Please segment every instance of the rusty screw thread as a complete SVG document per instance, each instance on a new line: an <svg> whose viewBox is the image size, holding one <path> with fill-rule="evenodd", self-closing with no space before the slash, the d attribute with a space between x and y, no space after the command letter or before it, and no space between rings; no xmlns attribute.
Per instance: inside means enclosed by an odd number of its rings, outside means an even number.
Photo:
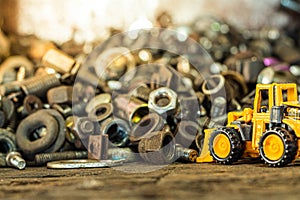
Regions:
<svg viewBox="0 0 300 200"><path fill-rule="evenodd" d="M47 163L47 162L54 161L62 160L75 159L86 159L88 156L88 152L86 151L66 151L64 152L46 153L36 154L35 156L35 160L34 164L37 165L43 165Z"/></svg>
<svg viewBox="0 0 300 200"><path fill-rule="evenodd" d="M25 93L27 95L32 94L30 95L35 95L39 97L43 97L45 96L47 91L52 88L60 85L60 81L58 77L54 74L49 74L51 75L47 75L39 77L35 77L25 80L21 85L21 87Z"/></svg>

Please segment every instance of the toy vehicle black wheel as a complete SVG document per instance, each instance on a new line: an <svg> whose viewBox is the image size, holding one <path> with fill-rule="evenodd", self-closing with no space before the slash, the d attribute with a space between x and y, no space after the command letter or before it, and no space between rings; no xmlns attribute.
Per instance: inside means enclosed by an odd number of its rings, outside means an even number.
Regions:
<svg viewBox="0 0 300 200"><path fill-rule="evenodd" d="M239 134L235 129L225 127L227 128L222 128L215 130L212 134L210 138L209 144L209 148L211 156L218 162L224 164L232 164L232 163L237 161L242 155L244 150L240 135Z"/></svg>
<svg viewBox="0 0 300 200"><path fill-rule="evenodd" d="M297 140L295 136L286 130L282 128L276 128L278 129L270 130L266 131L262 137L261 138L259 144L259 151L262 158L265 162L267 164L270 166L275 167L279 167L284 166L290 163L295 159L297 152Z"/></svg>

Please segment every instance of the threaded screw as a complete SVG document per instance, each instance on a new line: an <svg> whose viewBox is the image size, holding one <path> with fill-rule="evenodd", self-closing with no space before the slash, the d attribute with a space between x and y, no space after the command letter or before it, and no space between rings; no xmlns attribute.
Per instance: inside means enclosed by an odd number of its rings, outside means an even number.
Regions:
<svg viewBox="0 0 300 200"><path fill-rule="evenodd" d="M32 94L30 95L35 95L39 97L44 97L49 89L60 85L60 81L58 77L54 74L48 74L50 75L39 76L33 77L22 82L21 87L25 93L27 95Z"/></svg>
<svg viewBox="0 0 300 200"><path fill-rule="evenodd" d="M37 165L43 165L47 163L47 162L54 161L62 160L77 159L86 159L88 156L88 152L86 151L66 151L64 152L46 153L36 154L35 156L35 160L34 164Z"/></svg>

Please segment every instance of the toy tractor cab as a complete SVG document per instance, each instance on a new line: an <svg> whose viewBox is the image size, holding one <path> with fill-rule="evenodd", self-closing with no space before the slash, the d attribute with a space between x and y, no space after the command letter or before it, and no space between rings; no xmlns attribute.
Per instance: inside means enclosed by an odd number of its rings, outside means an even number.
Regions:
<svg viewBox="0 0 300 200"><path fill-rule="evenodd" d="M223 164L230 164L237 161L241 158L246 157L256 158L260 156L269 166L277 167L287 165L296 159L299 155L300 150L298 140L300 137L300 105L298 101L297 90L297 85L292 83L282 84L257 84L253 109L247 108L240 112L232 112L228 113L228 124L224 127L213 129L209 129L205 130L205 136L201 155L198 157L197 162L209 162L214 160Z"/></svg>

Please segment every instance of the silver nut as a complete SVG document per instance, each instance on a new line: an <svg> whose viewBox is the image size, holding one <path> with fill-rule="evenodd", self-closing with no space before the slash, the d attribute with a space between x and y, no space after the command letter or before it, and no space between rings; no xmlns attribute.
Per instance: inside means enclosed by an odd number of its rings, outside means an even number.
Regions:
<svg viewBox="0 0 300 200"><path fill-rule="evenodd" d="M177 95L172 89L165 87L161 87L151 92L149 96L148 106L150 110L152 110L158 113L158 114L169 113L176 110L177 106Z"/></svg>

